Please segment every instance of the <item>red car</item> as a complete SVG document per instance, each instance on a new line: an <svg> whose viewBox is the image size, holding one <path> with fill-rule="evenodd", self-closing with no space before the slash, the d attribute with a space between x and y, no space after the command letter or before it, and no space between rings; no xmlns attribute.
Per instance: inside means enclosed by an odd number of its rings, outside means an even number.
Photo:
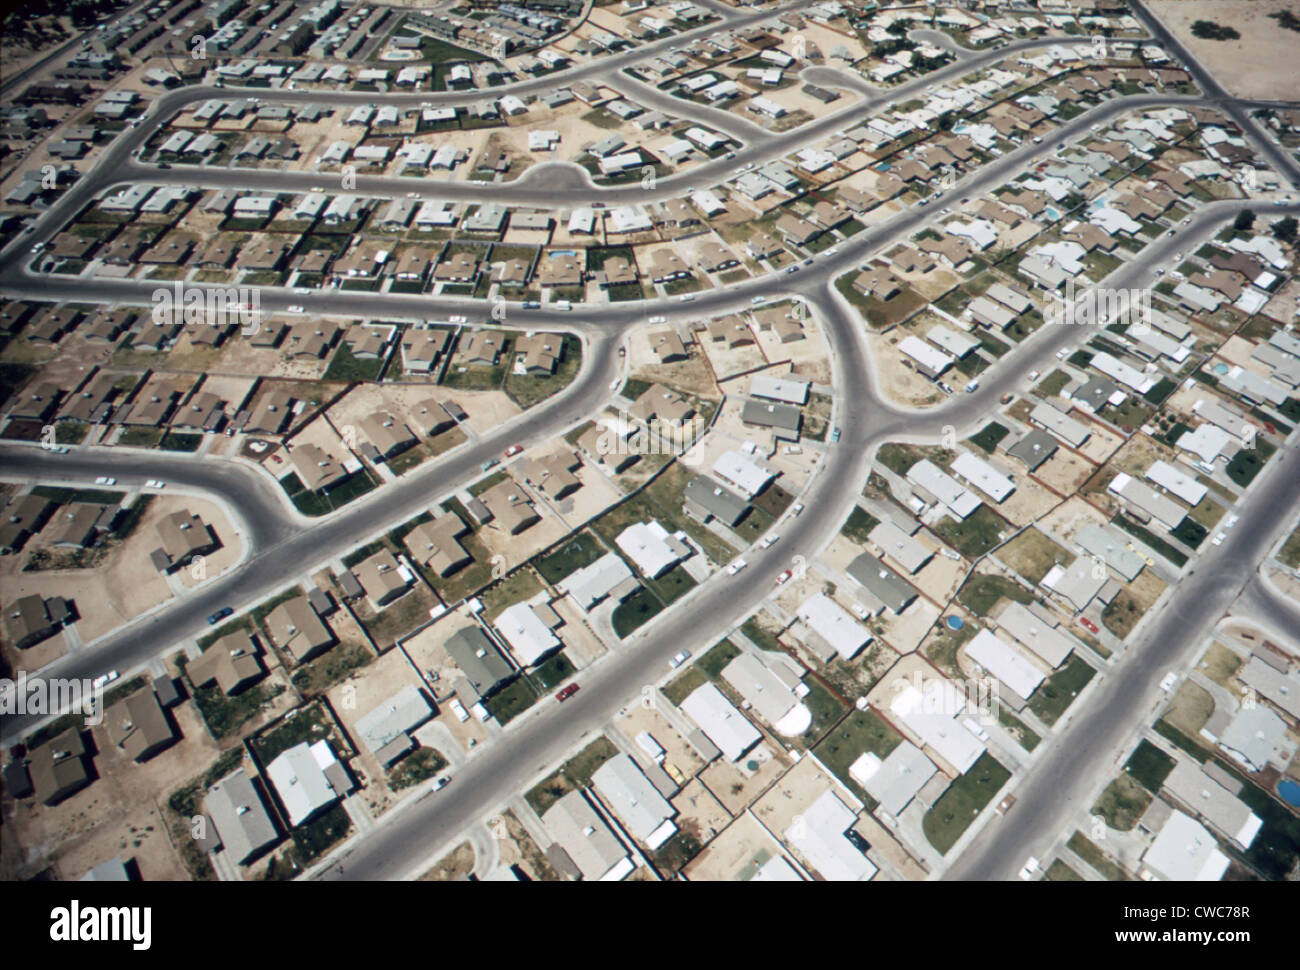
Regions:
<svg viewBox="0 0 1300 970"><path fill-rule="evenodd" d="M574 695L579 689L579 685L575 684L570 684L559 691L555 696L558 702L563 702Z"/></svg>
<svg viewBox="0 0 1300 970"><path fill-rule="evenodd" d="M518 454L523 450L521 445L515 444L505 449L504 455L507 459Z"/></svg>
<svg viewBox="0 0 1300 970"><path fill-rule="evenodd" d="M792 575L791 570L785 570L776 577L775 584L778 586L782 585L790 579Z"/></svg>
<svg viewBox="0 0 1300 970"><path fill-rule="evenodd" d="M1091 632L1095 634L1099 632L1097 625L1092 621L1085 617L1080 617L1079 623Z"/></svg>

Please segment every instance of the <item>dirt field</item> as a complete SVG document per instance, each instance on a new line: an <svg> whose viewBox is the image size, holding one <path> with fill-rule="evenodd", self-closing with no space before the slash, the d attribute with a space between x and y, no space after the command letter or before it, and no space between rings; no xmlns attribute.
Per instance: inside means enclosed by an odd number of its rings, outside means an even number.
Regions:
<svg viewBox="0 0 1300 970"><path fill-rule="evenodd" d="M1150 7L1161 20L1230 93L1242 97L1268 99L1295 99L1300 97L1300 73L1296 69L1297 34L1282 27L1268 15L1283 9L1300 17L1300 4L1293 0L1260 3L1253 0L1154 0ZM1200 39L1192 35L1191 26L1196 20L1206 20L1235 29L1241 35L1239 39L1223 41Z"/></svg>

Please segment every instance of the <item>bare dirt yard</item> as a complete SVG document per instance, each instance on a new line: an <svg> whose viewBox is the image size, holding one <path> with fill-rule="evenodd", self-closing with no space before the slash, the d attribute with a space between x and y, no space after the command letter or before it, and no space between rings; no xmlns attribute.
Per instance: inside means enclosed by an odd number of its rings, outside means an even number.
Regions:
<svg viewBox="0 0 1300 970"><path fill-rule="evenodd" d="M1255 0L1154 0L1150 8L1205 67L1210 70L1230 93L1242 97L1268 99L1295 99L1300 97L1300 72L1296 71L1295 57L1300 35L1283 27L1272 15L1284 10L1300 17L1300 2L1289 0L1262 3ZM1232 28L1240 34L1239 39L1219 40L1197 38L1192 32L1192 24L1202 20Z"/></svg>

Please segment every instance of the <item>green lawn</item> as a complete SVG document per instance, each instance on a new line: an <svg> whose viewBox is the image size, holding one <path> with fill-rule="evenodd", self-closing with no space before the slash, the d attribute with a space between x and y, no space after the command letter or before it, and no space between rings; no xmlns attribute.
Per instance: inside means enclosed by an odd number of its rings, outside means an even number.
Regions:
<svg viewBox="0 0 1300 970"><path fill-rule="evenodd" d="M942 518L934 527L934 531L951 546L968 559L975 559L989 552L1001 542L1001 531L1006 525L1005 521L986 504L981 504L979 508L964 520L959 522L949 517Z"/></svg>
<svg viewBox="0 0 1300 970"><path fill-rule="evenodd" d="M1174 759L1150 742L1144 739L1139 744L1124 766L1125 771L1150 791L1154 793L1158 792L1175 764Z"/></svg>
<svg viewBox="0 0 1300 970"><path fill-rule="evenodd" d="M1003 576L976 573L971 576L958 592L957 598L960 603L978 616L986 616L1003 596L1027 606L1034 599L1033 594L1015 581Z"/></svg>
<svg viewBox="0 0 1300 970"><path fill-rule="evenodd" d="M1044 681L1029 700L1028 706L1032 712L1048 725L1053 725L1095 675L1095 670L1077 656L1071 656L1063 667Z"/></svg>
<svg viewBox="0 0 1300 970"><path fill-rule="evenodd" d="M985 752L969 771L955 780L924 816L922 826L928 841L942 853L947 853L979 814L989 803L1010 778L1010 771Z"/></svg>
<svg viewBox="0 0 1300 970"><path fill-rule="evenodd" d="M660 600L643 585L624 600L612 613L611 622L617 636L624 639L646 622L663 610L663 606Z"/></svg>
<svg viewBox="0 0 1300 970"><path fill-rule="evenodd" d="M863 801L872 804L874 800L849 776L849 768L860 755L869 751L882 759L888 756L903 740L901 735L872 710L860 711L855 709L815 746L813 753Z"/></svg>
<svg viewBox="0 0 1300 970"><path fill-rule="evenodd" d="M577 570L590 564L603 556L607 551L592 534L584 531L573 536L556 549L535 561L535 566L538 572L548 583L557 584Z"/></svg>

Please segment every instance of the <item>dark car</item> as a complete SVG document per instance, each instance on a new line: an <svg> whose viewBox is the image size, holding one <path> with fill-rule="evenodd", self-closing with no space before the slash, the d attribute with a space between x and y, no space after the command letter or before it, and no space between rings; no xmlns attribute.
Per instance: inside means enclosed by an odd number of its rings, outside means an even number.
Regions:
<svg viewBox="0 0 1300 970"><path fill-rule="evenodd" d="M209 625L215 625L223 619L232 615L234 611L232 607L227 606L206 618Z"/></svg>

